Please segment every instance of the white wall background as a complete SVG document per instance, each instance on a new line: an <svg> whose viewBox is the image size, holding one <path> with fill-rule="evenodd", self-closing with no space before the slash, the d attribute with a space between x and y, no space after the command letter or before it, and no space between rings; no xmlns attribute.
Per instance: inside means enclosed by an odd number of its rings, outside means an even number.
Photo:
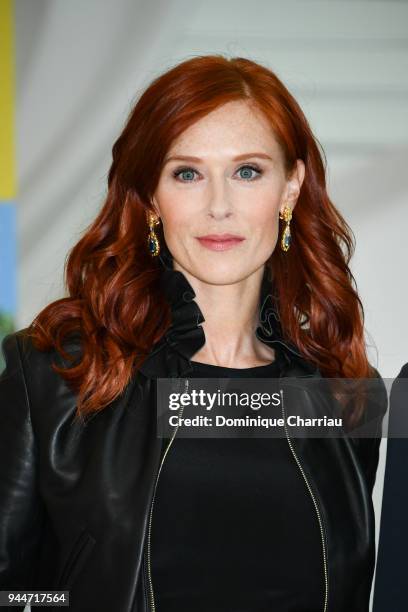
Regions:
<svg viewBox="0 0 408 612"><path fill-rule="evenodd" d="M236 0L145 0L16 0L17 107L19 195L19 307L16 320L19 327L27 325L38 310L62 294L63 265L67 252L96 213L103 200L113 144L136 97L156 75L189 56L214 52L246 56L268 65L284 81L300 103L327 155L329 193L355 232L357 247L352 267L364 305L371 361L385 377L395 377L403 363L408 361L406 307L408 296L406 277L408 250L406 235L408 227L408 3L403 1L313 0L254 0L247 2ZM383 439L379 470L374 495L378 533L386 443Z"/></svg>

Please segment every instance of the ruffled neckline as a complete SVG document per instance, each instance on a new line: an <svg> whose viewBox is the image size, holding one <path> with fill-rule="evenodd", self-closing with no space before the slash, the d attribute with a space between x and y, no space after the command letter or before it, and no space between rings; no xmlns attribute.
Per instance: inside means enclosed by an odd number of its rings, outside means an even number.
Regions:
<svg viewBox="0 0 408 612"><path fill-rule="evenodd" d="M165 244L161 249L159 260L161 265L160 280L160 285L165 296L171 307L172 321L168 329L152 350L140 368L143 373L149 376L180 376L183 372L191 370L190 359L205 343L205 336L202 324L205 320L204 316L198 304L195 300L196 296L195 291L183 273L173 268L173 258ZM302 358L293 344L282 340L282 330L276 305L277 301L273 291L273 286L268 277L268 272L265 267L260 294L259 324L256 329L256 335L263 342L271 345L278 344L277 349L281 348L286 349ZM173 349L165 352L165 347Z"/></svg>

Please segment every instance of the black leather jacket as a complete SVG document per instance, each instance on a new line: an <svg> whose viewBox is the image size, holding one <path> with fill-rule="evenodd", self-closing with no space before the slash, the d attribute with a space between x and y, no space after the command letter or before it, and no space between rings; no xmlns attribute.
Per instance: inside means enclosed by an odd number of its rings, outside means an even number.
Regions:
<svg viewBox="0 0 408 612"><path fill-rule="evenodd" d="M161 341L156 345L122 396L83 425L73 421L76 398L65 382L49 367L52 362L64 363L56 352L43 353L34 349L23 329L8 335L2 345L7 367L0 377L0 589L26 590L30 589L69 590L71 612L149 612L154 609L150 597L151 588L145 554L150 511L162 456L162 439L156 436L156 377L187 377L192 368L189 360L204 343L203 316L194 298L194 291L183 274L167 268L163 273L163 287L172 306L173 323ZM326 588L326 597L321 606L322 612L367 612L375 559L374 516L371 495L378 463L380 435L369 439L328 439L294 438L288 441L288 446L299 466L299 477L305 480L305 494L312 497L322 537L322 567ZM264 342L281 349L285 357L279 377L321 377L319 370L297 352L296 347L282 340L281 330L267 282L263 280L259 325L256 334ZM317 414L321 409L307 392L301 396L308 414ZM381 420L387 408L385 387L384 396L371 415ZM79 354L79 343L72 338L66 349ZM296 556L296 545L288 542Z"/></svg>

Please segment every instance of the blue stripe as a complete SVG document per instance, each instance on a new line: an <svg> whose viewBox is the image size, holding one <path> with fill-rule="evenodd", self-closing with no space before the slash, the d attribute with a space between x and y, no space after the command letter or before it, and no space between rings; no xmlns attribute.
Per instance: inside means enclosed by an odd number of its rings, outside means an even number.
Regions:
<svg viewBox="0 0 408 612"><path fill-rule="evenodd" d="M14 202L2 201L0 203L0 311L5 314L13 315L16 311L17 260L16 250L16 207Z"/></svg>

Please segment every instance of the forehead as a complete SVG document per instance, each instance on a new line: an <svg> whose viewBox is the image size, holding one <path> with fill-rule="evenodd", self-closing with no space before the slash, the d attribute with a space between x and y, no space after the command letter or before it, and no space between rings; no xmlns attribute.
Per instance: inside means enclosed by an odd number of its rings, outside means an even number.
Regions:
<svg viewBox="0 0 408 612"><path fill-rule="evenodd" d="M275 157L280 154L280 147L268 120L259 109L245 101L233 101L219 107L187 128L172 144L167 155L181 154L186 155L193 155L201 158L213 156L228 157L237 155L241 152L252 151L262 151Z"/></svg>

